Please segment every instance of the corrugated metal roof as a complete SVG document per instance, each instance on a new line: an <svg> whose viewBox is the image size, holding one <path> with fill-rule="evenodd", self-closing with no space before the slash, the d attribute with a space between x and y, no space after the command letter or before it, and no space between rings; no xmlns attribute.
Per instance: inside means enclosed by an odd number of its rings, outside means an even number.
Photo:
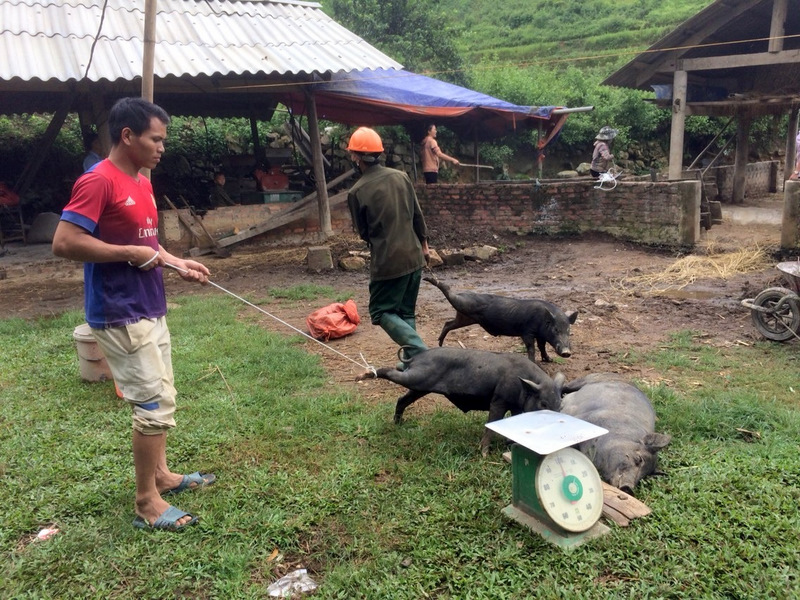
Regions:
<svg viewBox="0 0 800 600"><path fill-rule="evenodd" d="M383 68L401 68L401 65L334 21L322 11L319 3L288 0L261 1L181 0L157 0L157 8L154 77L176 76L265 74L289 75ZM108 0L104 10L104 0L0 0L0 80L79 81L85 79L92 82L136 79L142 75L143 38L145 0Z"/></svg>

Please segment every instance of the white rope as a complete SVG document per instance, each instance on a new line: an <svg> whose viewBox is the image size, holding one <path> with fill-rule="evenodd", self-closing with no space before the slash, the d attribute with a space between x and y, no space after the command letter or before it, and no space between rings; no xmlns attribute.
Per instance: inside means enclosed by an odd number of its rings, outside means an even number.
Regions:
<svg viewBox="0 0 800 600"><path fill-rule="evenodd" d="M365 360L364 355L360 353L362 364L357 361L340 352L334 348L322 342L265 310L208 279L209 284L263 313L298 333L328 349L362 368L365 368L376 375L376 369ZM179 272L187 273L188 271L166 262L165 266L173 269Z"/></svg>
<svg viewBox="0 0 800 600"><path fill-rule="evenodd" d="M613 164L608 171L600 174L598 180L598 185L594 186L595 189L599 189L605 191L612 191L617 185L617 179L623 171ZM611 183L611 187L604 187L604 183Z"/></svg>

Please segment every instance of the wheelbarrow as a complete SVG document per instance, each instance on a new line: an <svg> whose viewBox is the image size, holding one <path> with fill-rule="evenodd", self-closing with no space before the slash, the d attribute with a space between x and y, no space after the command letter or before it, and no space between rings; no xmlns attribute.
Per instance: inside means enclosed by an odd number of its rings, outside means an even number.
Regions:
<svg viewBox="0 0 800 600"><path fill-rule="evenodd" d="M752 321L757 330L770 340L779 341L787 341L795 337L800 339L800 261L778 263L776 267L783 275L789 289L782 287L771 287L762 291L753 299L745 299L741 301L742 305L751 310Z"/></svg>

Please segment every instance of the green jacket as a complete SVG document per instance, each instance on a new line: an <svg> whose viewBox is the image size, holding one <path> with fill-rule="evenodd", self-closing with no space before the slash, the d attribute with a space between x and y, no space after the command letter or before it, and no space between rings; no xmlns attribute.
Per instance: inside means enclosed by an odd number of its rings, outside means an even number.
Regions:
<svg viewBox="0 0 800 600"><path fill-rule="evenodd" d="M406 275L424 267L425 263L421 242L427 238L427 229L412 182L404 172L377 164L368 168L350 190L348 197L348 204L355 229L363 240L367 241L371 254L370 280L375 281L388 280Z"/></svg>

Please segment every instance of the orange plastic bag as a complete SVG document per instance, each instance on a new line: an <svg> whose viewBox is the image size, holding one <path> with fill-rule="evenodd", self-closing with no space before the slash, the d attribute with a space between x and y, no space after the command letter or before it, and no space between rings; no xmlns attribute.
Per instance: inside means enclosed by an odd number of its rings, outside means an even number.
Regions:
<svg viewBox="0 0 800 600"><path fill-rule="evenodd" d="M360 321L355 302L351 299L343 303L334 303L319 309L309 315L306 322L310 335L315 338L325 341L346 336L354 332Z"/></svg>

